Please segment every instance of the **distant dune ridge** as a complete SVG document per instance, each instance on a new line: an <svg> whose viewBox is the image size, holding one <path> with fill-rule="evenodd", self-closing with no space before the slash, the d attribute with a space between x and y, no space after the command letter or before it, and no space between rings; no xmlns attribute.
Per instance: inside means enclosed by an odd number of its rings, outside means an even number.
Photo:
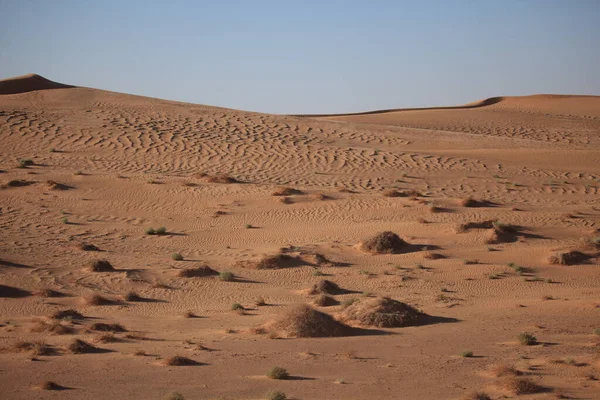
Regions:
<svg viewBox="0 0 600 400"><path fill-rule="evenodd" d="M25 93L33 91L54 89L73 88L74 86L64 84L51 81L37 74L28 74L20 76L1 80L0 81L0 95Z"/></svg>
<svg viewBox="0 0 600 400"><path fill-rule="evenodd" d="M391 399L493 399L552 390L557 398L595 398L598 392L600 333L598 300L600 296L600 96L541 95L492 98L460 106L386 110L351 114L277 115L165 100L57 83L34 74L0 81L0 366L0 391L14 400L52 397L50 390L62 390L60 398L113 399L202 398L336 400Z"/></svg>

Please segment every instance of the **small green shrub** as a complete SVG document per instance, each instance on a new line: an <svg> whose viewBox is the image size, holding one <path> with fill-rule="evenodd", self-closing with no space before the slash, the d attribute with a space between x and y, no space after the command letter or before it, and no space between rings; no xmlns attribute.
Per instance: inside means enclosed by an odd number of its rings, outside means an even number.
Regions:
<svg viewBox="0 0 600 400"><path fill-rule="evenodd" d="M150 227L146 229L145 232L148 235L154 235L156 234L156 230L154 228Z"/></svg>
<svg viewBox="0 0 600 400"><path fill-rule="evenodd" d="M61 217L61 223L64 224L68 224L69 222L67 217L63 217L62 219Z"/></svg>
<svg viewBox="0 0 600 400"><path fill-rule="evenodd" d="M185 258L179 253L173 253L171 256L172 259L176 261L181 261Z"/></svg>
<svg viewBox="0 0 600 400"><path fill-rule="evenodd" d="M247 229L252 229L253 227L254 226L250 224L246 224L245 227Z"/></svg>
<svg viewBox="0 0 600 400"><path fill-rule="evenodd" d="M240 311L244 310L244 307L239 303L233 303L231 306L231 310L236 311Z"/></svg>
<svg viewBox="0 0 600 400"><path fill-rule="evenodd" d="M161 227L160 227L156 230L156 234L159 235L163 235L167 234L167 228L163 226Z"/></svg>
<svg viewBox="0 0 600 400"><path fill-rule="evenodd" d="M600 328L597 328L593 329L593 334L598 335L600 335Z"/></svg>
<svg viewBox="0 0 600 400"><path fill-rule="evenodd" d="M24 168L28 166L34 165L34 163L32 159L23 159L19 161L19 166L22 168Z"/></svg>
<svg viewBox="0 0 600 400"><path fill-rule="evenodd" d="M461 357L468 358L473 357L474 353L471 351L462 351L460 354Z"/></svg>
<svg viewBox="0 0 600 400"><path fill-rule="evenodd" d="M164 397L164 400L185 400L184 396L177 392L172 392Z"/></svg>
<svg viewBox="0 0 600 400"><path fill-rule="evenodd" d="M267 376L268 377L272 379L282 380L287 379L289 378L289 374L287 370L281 367L273 367L268 371Z"/></svg>

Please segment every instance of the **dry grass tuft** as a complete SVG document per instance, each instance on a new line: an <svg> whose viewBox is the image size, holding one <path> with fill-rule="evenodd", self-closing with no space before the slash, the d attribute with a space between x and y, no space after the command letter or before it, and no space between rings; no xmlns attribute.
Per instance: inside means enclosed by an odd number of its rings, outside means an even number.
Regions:
<svg viewBox="0 0 600 400"><path fill-rule="evenodd" d="M109 261L103 259L101 260L95 260L90 263L89 270L92 272L111 272L115 271L114 267L112 265Z"/></svg>
<svg viewBox="0 0 600 400"><path fill-rule="evenodd" d="M462 400L491 400L490 396L483 392L473 392L469 393L463 397L462 396Z"/></svg>
<svg viewBox="0 0 600 400"><path fill-rule="evenodd" d="M484 207L486 206L490 203L484 200L478 200L471 198L473 197L469 197L460 200L459 203L461 206L471 208L480 207Z"/></svg>
<svg viewBox="0 0 600 400"><path fill-rule="evenodd" d="M286 196L303 194L303 192L299 190L289 187L278 187L272 194L272 196Z"/></svg>
<svg viewBox="0 0 600 400"><path fill-rule="evenodd" d="M168 366L190 366L201 365L198 362L189 358L181 356L173 356L163 361L163 365Z"/></svg>
<svg viewBox="0 0 600 400"><path fill-rule="evenodd" d="M589 256L581 252L573 250L574 251L563 252L559 252L553 255L548 258L548 263L556 265L574 265L582 263L586 261L589 257Z"/></svg>
<svg viewBox="0 0 600 400"><path fill-rule="evenodd" d="M504 364L498 364L491 367L490 372L496 377L510 377L519 376L523 375L523 373L512 366Z"/></svg>
<svg viewBox="0 0 600 400"><path fill-rule="evenodd" d="M343 292L338 285L334 282L327 280L320 280L319 282L315 283L309 291L309 294L315 295L316 294L327 294L332 295L339 294Z"/></svg>
<svg viewBox="0 0 600 400"><path fill-rule="evenodd" d="M84 304L90 306L94 306L109 305L114 303L110 300L100 295L96 294L93 294L85 296L82 299Z"/></svg>
<svg viewBox="0 0 600 400"><path fill-rule="evenodd" d="M110 332L126 332L127 330L121 325L117 323L110 324L104 323L95 323L91 325L89 329L93 331Z"/></svg>
<svg viewBox="0 0 600 400"><path fill-rule="evenodd" d="M49 298L62 297L63 293L50 289L41 289L36 291L35 292L34 290L33 295L40 297Z"/></svg>
<svg viewBox="0 0 600 400"><path fill-rule="evenodd" d="M60 390L64 389L62 386L54 382L50 381L46 381L39 387L43 390Z"/></svg>
<svg viewBox="0 0 600 400"><path fill-rule="evenodd" d="M215 276L220 274L208 266L204 265L205 266L199 266L195 268L182 269L177 272L177 276L180 277L190 278L193 277L200 277Z"/></svg>
<svg viewBox="0 0 600 400"><path fill-rule="evenodd" d="M354 329L342 323L337 321L328 314L318 311L307 305L298 305L289 310L280 318L261 327L259 331L272 334L277 337L288 338L327 337L333 337L348 336L354 334Z"/></svg>
<svg viewBox="0 0 600 400"><path fill-rule="evenodd" d="M265 256L261 259L257 261L247 261L238 263L237 265L245 268L256 269L277 269L294 267L298 266L302 264L302 260L297 257L286 254L275 254L277 255Z"/></svg>
<svg viewBox="0 0 600 400"><path fill-rule="evenodd" d="M84 341L79 339L75 339L69 344L67 348L71 353L75 354L79 354L96 353L100 351L100 349Z"/></svg>
<svg viewBox="0 0 600 400"><path fill-rule="evenodd" d="M77 311L73 309L69 309L65 310L58 310L53 313L49 316L49 318L59 320L64 320L62 319L71 320L79 320L84 319L83 315Z"/></svg>
<svg viewBox="0 0 600 400"><path fill-rule="evenodd" d="M520 378L512 377L504 380L500 383L500 387L508 392L512 395L516 396L523 395L539 393L545 391L545 387L541 386L526 378Z"/></svg>
<svg viewBox="0 0 600 400"><path fill-rule="evenodd" d="M240 183L240 181L228 175L224 174L220 174L218 175L210 176L206 176L207 181L211 183L228 184Z"/></svg>
<svg viewBox="0 0 600 400"><path fill-rule="evenodd" d="M409 247L408 243L403 240L396 234L390 231L386 231L378 233L374 236L363 241L359 244L360 249L366 252L374 254L395 254L404 252Z"/></svg>
<svg viewBox="0 0 600 400"><path fill-rule="evenodd" d="M337 300L330 296L324 294L320 294L320 295L314 298L313 303L316 306L324 307L331 306L339 304Z"/></svg>
<svg viewBox="0 0 600 400"><path fill-rule="evenodd" d="M17 352L30 352L31 357L42 356L47 356L51 355L56 354L55 350L52 346L45 343L41 341L30 342L22 341L17 341L12 347L13 350Z"/></svg>
<svg viewBox="0 0 600 400"><path fill-rule="evenodd" d="M339 316L339 320L350 325L371 326L383 328L409 326L417 323L424 315L411 306L393 299L385 297L375 297L373 298L364 298L354 302L344 309Z"/></svg>
<svg viewBox="0 0 600 400"><path fill-rule="evenodd" d="M61 335L70 334L74 333L74 328L70 326L64 325L57 321L53 321L37 320L34 325L30 330L37 333L46 332L51 333L57 335Z"/></svg>
<svg viewBox="0 0 600 400"><path fill-rule="evenodd" d="M100 251L100 249L96 246L92 244L86 243L80 243L78 246L79 249L83 251Z"/></svg>

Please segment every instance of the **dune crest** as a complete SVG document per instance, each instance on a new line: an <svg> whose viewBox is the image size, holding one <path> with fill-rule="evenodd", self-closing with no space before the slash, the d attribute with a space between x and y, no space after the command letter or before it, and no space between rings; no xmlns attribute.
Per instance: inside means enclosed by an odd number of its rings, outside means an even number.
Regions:
<svg viewBox="0 0 600 400"><path fill-rule="evenodd" d="M52 81L36 74L28 74L20 76L1 80L0 81L0 95L15 94L24 93L34 91L69 88L73 88L74 86L64 84Z"/></svg>

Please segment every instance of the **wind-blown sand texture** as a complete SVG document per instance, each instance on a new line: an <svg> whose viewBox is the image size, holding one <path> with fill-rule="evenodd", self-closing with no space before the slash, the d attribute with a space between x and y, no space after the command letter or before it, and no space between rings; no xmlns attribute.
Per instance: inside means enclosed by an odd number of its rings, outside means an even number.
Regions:
<svg viewBox="0 0 600 400"><path fill-rule="evenodd" d="M174 390L189 399L263 399L269 390L280 390L292 399L460 399L470 392L483 392L494 398L515 395L503 380L489 372L493 365L508 364L543 389L528 398L596 398L600 392L600 336L593 333L600 325L600 97L552 95L500 97L465 106L376 112L348 115L296 116L271 115L161 100L54 83L34 74L0 81L0 346L0 391L2 399L161 399ZM401 328L353 327L343 334L326 337L319 320L332 324L354 300L378 296L399 300L424 314L416 323ZM298 304L312 304L318 295L306 289L325 278L340 286L331 306L314 308L331 316L285 322L320 337L286 338L263 329L293 315ZM356 244L387 230L408 243L399 254L370 254ZM264 376L274 366L286 368L292 378L272 381ZM124 332L99 332L92 329L98 323L122 326ZM518 343L522 332L534 334L538 343L529 347ZM268 268L251 267L264 259L285 261ZM90 268L96 260L107 260L113 268ZM464 199L478 199L478 207L463 207ZM210 273L187 273L205 265ZM41 390L51 381L61 390ZM578 258L557 255L574 251Z"/></svg>

